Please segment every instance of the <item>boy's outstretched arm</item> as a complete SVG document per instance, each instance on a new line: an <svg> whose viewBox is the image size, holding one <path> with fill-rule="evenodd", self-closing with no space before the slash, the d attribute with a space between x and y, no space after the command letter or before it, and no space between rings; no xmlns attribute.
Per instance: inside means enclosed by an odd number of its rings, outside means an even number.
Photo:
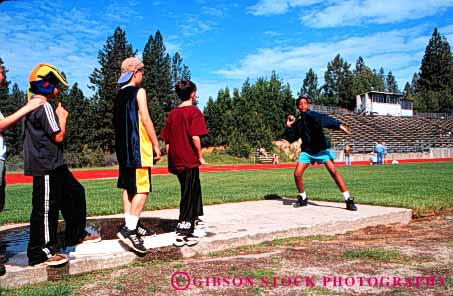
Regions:
<svg viewBox="0 0 453 296"><path fill-rule="evenodd" d="M347 127L342 124L340 124L339 128L345 133L349 135L351 134L351 132Z"/></svg>
<svg viewBox="0 0 453 296"><path fill-rule="evenodd" d="M44 104L45 100L39 95L34 95L33 99L32 99L25 105L12 114L2 119L0 119L0 132L2 132L18 121L24 116L28 113L34 110L40 106Z"/></svg>
<svg viewBox="0 0 453 296"><path fill-rule="evenodd" d="M153 123L149 115L147 104L147 98L146 91L142 88L140 88L137 94L137 99L140 117L143 125L152 143L155 156L154 155L154 160L158 160L161 158L161 154L159 144Z"/></svg>

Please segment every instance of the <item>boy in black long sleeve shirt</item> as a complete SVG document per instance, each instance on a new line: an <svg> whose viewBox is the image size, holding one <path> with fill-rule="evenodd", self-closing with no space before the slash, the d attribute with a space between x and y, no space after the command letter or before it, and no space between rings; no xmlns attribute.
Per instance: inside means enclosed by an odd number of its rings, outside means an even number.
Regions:
<svg viewBox="0 0 453 296"><path fill-rule="evenodd" d="M357 207L355 206L353 197L351 197L344 183L343 179L337 170L334 164L335 156L331 150L329 145L326 140L323 132L323 128L341 130L346 133L350 134L349 130L338 121L333 118L321 113L316 112L309 110L309 98L302 96L296 100L297 107L301 113L300 118L296 120L293 116L288 116L287 125L285 132L285 137L290 143L302 139L301 153L300 153L294 173L295 182L299 192L298 201L293 205L296 207L307 206L308 200L304 188L302 176L305 170L310 164L321 163L325 165L332 177L343 194L346 204L346 208L352 211L356 211Z"/></svg>

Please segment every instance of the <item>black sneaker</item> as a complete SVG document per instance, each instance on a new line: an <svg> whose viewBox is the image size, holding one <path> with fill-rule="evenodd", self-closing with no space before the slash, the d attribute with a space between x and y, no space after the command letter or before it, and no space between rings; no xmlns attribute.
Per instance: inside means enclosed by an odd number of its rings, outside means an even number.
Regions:
<svg viewBox="0 0 453 296"><path fill-rule="evenodd" d="M208 227L206 222L198 218L194 221L194 228L197 229L207 229Z"/></svg>
<svg viewBox="0 0 453 296"><path fill-rule="evenodd" d="M183 234L190 234L195 227L191 228L192 227L192 223L188 221L182 221L178 223L176 229L176 233Z"/></svg>
<svg viewBox="0 0 453 296"><path fill-rule="evenodd" d="M303 207L308 205L308 198L302 199L300 196L297 201L293 205L294 208Z"/></svg>
<svg viewBox="0 0 453 296"><path fill-rule="evenodd" d="M156 233L153 229L147 228L139 221L137 225L137 233L141 236L155 236L156 234Z"/></svg>
<svg viewBox="0 0 453 296"><path fill-rule="evenodd" d="M346 209L352 211L357 211L357 208L354 202L354 198L353 197L349 197L345 202L346 202Z"/></svg>
<svg viewBox="0 0 453 296"><path fill-rule="evenodd" d="M199 237L194 235L195 234L187 234L177 233L176 236L175 241L173 244L173 245L178 247L182 247L185 245L189 246L190 247L196 245L199 241Z"/></svg>
<svg viewBox="0 0 453 296"><path fill-rule="evenodd" d="M120 229L121 230L117 233L117 237L124 243L130 247L130 248L139 253L147 253L147 250L144 245L143 241L140 236L139 234L138 236L137 230L130 230L125 226Z"/></svg>
<svg viewBox="0 0 453 296"><path fill-rule="evenodd" d="M156 234L156 232L152 229L146 227L139 221L137 225L136 231L137 229L137 234L142 237L147 236L155 236ZM124 223L120 225L120 228L126 227Z"/></svg>
<svg viewBox="0 0 453 296"><path fill-rule="evenodd" d="M1 276L5 275L6 271L5 266L2 264L0 264L0 276Z"/></svg>

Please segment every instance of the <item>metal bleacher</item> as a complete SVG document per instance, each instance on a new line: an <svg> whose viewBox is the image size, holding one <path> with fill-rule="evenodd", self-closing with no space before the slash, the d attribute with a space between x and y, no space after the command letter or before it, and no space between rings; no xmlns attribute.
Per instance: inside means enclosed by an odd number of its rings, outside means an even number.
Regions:
<svg viewBox="0 0 453 296"><path fill-rule="evenodd" d="M326 131L330 138L333 148L340 149L347 143L353 146L354 151L358 153L367 153L373 150L377 142L385 142L389 153L418 152L423 152L435 147L453 147L453 120L432 119L412 117L382 116L347 113L326 113L339 120L352 131L352 135L347 135L340 131L330 130Z"/></svg>

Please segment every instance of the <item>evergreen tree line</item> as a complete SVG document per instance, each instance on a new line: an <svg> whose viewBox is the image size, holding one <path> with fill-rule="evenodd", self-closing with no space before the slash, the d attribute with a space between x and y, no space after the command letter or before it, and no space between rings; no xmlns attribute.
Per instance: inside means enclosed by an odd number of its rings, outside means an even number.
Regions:
<svg viewBox="0 0 453 296"><path fill-rule="evenodd" d="M204 113L210 133L206 140L208 145L226 145L230 153L239 156L246 156L257 147L265 147L270 149L272 140L279 138L284 129L285 119L288 114L295 114L294 98L289 84L280 79L273 71L270 78L259 78L252 84L248 78L239 90L220 89L216 99L210 98L205 106ZM114 153L113 105L121 63L125 58L137 55L137 50L128 42L125 31L117 27L113 34L107 38L106 42L98 54L98 67L89 75L90 87L94 93L91 97L86 97L76 82L70 88L61 90L60 99L69 112L67 135L65 143L66 155L70 158L69 162L79 166L90 165L101 165L105 163L104 154ZM355 95L373 90L400 93L396 79L391 70L386 74L382 66L378 71L367 66L363 58L358 56L354 68L338 54L328 63L324 76L324 84L320 85L316 74L310 67L298 93L310 96L315 104L338 106L355 110ZM435 28L424 54L419 72L414 74L411 83L405 83L404 94L406 99L414 102L415 110L421 112L451 112L453 104L453 57L448 42ZM180 54L176 53L172 56L167 53L162 34L158 31L150 36L144 47L142 57L146 69L142 86L147 90L149 110L157 131L163 127L166 114L179 103L174 90L174 83L181 79L190 79L191 73ZM15 83L12 87L7 81L6 86L0 90L1 110L6 117L26 102L25 94ZM22 150L23 136L23 125L19 122L5 133L9 154L20 155Z"/></svg>
<svg viewBox="0 0 453 296"><path fill-rule="evenodd" d="M240 156L245 156L256 147L271 147L271 141L279 138L284 129L285 119L288 114L295 114L294 99L291 94L290 86L279 79L273 71L270 81L261 77L253 84L247 79L242 87L241 91L234 89L232 98L228 88L219 90L216 101L210 98L205 108L204 113L210 133L208 140L209 144L214 146L227 145L230 153ZM356 107L356 95L371 91L371 90L401 94L396 79L391 70L386 74L382 67L377 71L368 67L362 57L358 57L355 64L355 68L351 70L351 65L338 54L328 63L324 76L324 84L320 85L316 74L311 67L307 72L298 94L304 94L309 96L314 104L343 107L354 111ZM414 74L411 83L406 83L403 94L406 100L414 102L414 109L419 112L440 112L451 113L453 105L453 58L447 39L441 36L436 27L426 48L419 72Z"/></svg>

